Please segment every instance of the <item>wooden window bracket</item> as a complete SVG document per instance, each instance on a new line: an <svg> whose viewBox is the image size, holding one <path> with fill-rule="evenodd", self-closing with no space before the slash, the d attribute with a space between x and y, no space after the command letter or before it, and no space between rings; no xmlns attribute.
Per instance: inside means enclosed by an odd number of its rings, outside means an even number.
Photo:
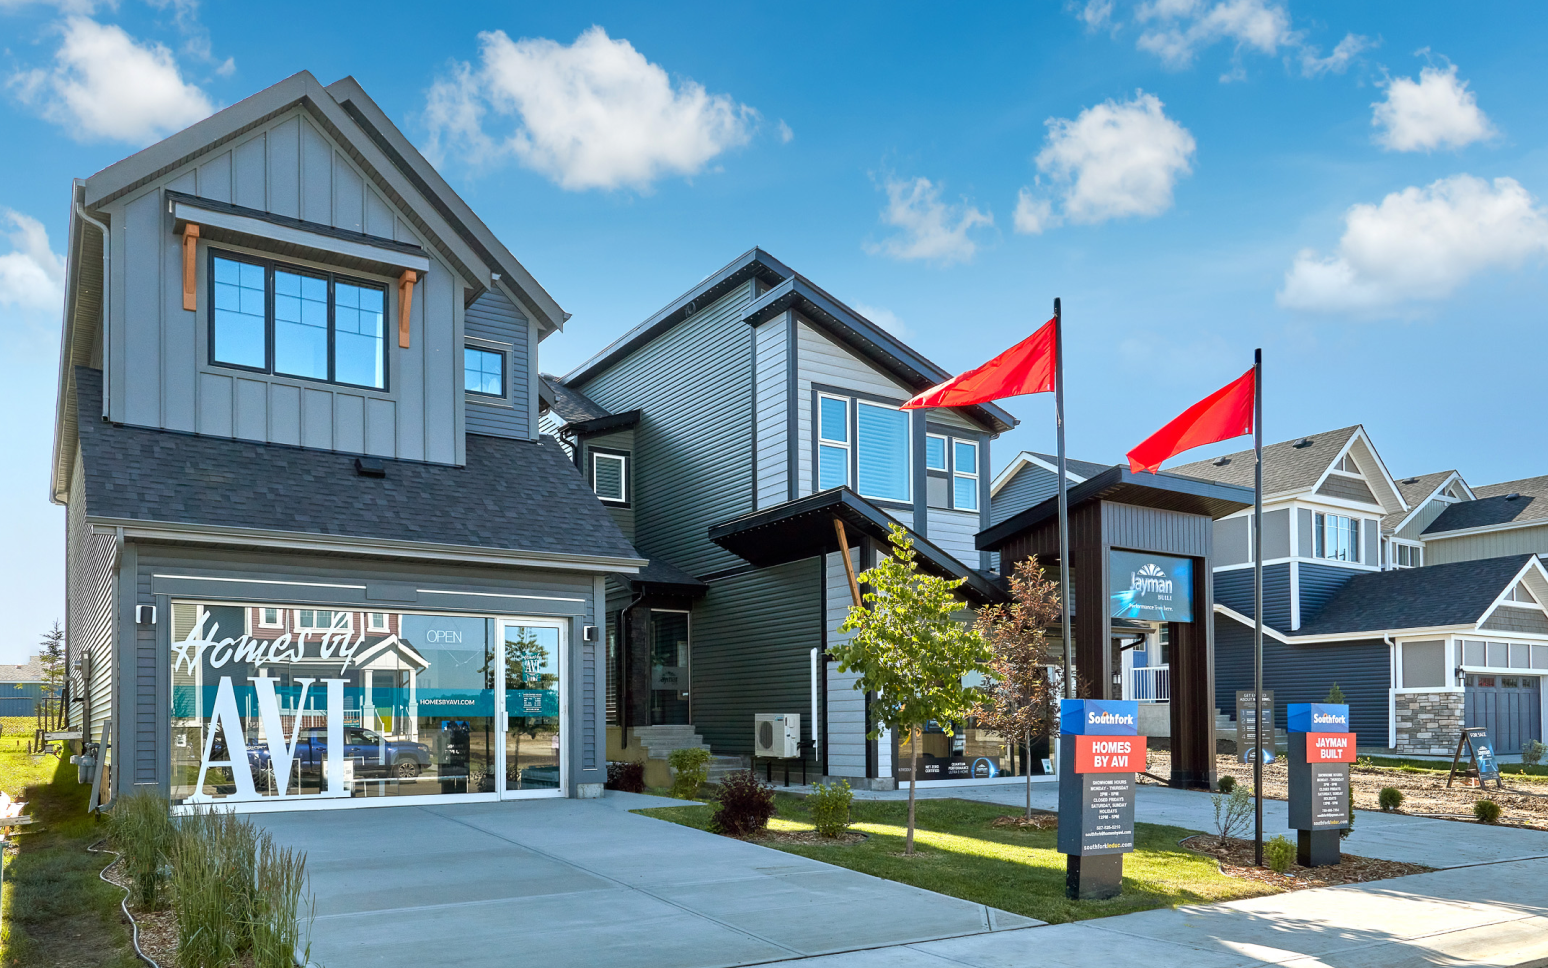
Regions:
<svg viewBox="0 0 1548 968"><path fill-rule="evenodd" d="M412 299L414 286L417 280L417 274L414 270L406 269L401 274L398 281L399 288L398 325L398 341L400 348L410 348L410 326Z"/></svg>
<svg viewBox="0 0 1548 968"><path fill-rule="evenodd" d="M183 309L189 311L197 311L196 271L197 243L200 236L200 225L192 223L185 223L182 235L183 261L182 271Z"/></svg>

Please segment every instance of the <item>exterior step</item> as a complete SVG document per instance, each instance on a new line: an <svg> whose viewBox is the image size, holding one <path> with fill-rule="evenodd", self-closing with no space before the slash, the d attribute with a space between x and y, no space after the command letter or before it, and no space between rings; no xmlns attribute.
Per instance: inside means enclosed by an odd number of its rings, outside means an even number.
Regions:
<svg viewBox="0 0 1548 968"><path fill-rule="evenodd" d="M630 732L637 742L646 747L649 759L666 760L671 752L676 749L691 747L709 749L702 736L696 733L692 725L672 725L664 726L633 727Z"/></svg>
<svg viewBox="0 0 1548 968"><path fill-rule="evenodd" d="M721 781L727 774L738 771L750 769L750 758L746 756L712 755L708 763L708 782L715 783Z"/></svg>

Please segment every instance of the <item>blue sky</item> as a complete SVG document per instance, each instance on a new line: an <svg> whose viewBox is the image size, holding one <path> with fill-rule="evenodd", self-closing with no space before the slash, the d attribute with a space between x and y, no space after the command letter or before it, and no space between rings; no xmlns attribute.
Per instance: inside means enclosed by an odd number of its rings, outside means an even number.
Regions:
<svg viewBox="0 0 1548 968"><path fill-rule="evenodd" d="M1066 309L1069 448L1073 456L1110 462L1187 405L1246 370L1256 345L1266 353L1266 433L1271 440L1362 422L1398 477L1457 466L1474 485L1548 473L1539 403L1548 349L1543 266L1548 249L1548 118L1543 114L1545 7L1520 3L1475 10L1442 3L1303 4L1256 0L1119 0L977 9L901 4L692 5L443 5L431 16L422 5L231 4L0 1L0 323L7 341L0 368L7 475L0 479L0 594L8 616L0 661L19 661L63 607L63 510L46 502L59 333L58 300L70 182L303 68L327 82L353 73L574 318L543 346L545 370L562 373L745 249L759 244L899 334L950 371L972 367L1032 331L1061 295ZM1046 395L1008 403L1024 424L994 445L999 465L1021 448L1052 449L1052 402Z"/></svg>

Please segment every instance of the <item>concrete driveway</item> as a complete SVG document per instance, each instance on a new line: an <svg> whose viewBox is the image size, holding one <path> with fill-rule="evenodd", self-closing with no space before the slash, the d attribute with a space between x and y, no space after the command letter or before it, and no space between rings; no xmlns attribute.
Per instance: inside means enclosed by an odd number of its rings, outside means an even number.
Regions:
<svg viewBox="0 0 1548 968"><path fill-rule="evenodd" d="M681 802L611 792L599 800L555 800L267 814L252 818L284 845L305 850L317 905L312 937L312 962L331 968L418 966L600 965L644 968L742 965L974 935L1036 925L1042 922L784 853L629 813L637 808Z"/></svg>

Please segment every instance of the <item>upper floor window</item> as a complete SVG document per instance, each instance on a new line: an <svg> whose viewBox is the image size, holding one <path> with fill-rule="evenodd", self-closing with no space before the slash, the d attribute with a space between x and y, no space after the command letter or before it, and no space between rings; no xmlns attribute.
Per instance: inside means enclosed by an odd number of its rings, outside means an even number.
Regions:
<svg viewBox="0 0 1548 968"><path fill-rule="evenodd" d="M210 362L283 375L378 389L386 389L385 287L348 280L330 273L278 265L260 260L211 253Z"/></svg>
<svg viewBox="0 0 1548 968"><path fill-rule="evenodd" d="M1333 469L1342 472L1352 474L1360 474L1359 469L1350 455L1346 454L1336 463Z"/></svg>
<svg viewBox="0 0 1548 968"><path fill-rule="evenodd" d="M504 373L505 353L472 347L464 347L464 360L465 390L470 393L501 398L506 396Z"/></svg>
<svg viewBox="0 0 1548 968"><path fill-rule="evenodd" d="M316 609L297 609L296 614L296 625L299 630L350 630L352 626L352 616L350 612Z"/></svg>
<svg viewBox="0 0 1548 968"><path fill-rule="evenodd" d="M259 609L259 626L264 627L277 628L283 626L283 617L279 608L268 608L266 607Z"/></svg>
<svg viewBox="0 0 1548 968"><path fill-rule="evenodd" d="M1395 568L1413 568L1422 566L1422 546L1394 543L1392 547L1392 563Z"/></svg>
<svg viewBox="0 0 1548 968"><path fill-rule="evenodd" d="M1316 513L1314 527L1314 557L1351 562L1360 562L1359 539L1359 519L1341 515Z"/></svg>
<svg viewBox="0 0 1548 968"><path fill-rule="evenodd" d="M592 480L595 493L603 502L627 503L627 455L622 453L590 450Z"/></svg>
<svg viewBox="0 0 1548 968"><path fill-rule="evenodd" d="M979 506L978 442L951 437L945 434L929 433L926 437L927 500L931 508L977 511Z"/></svg>
<svg viewBox="0 0 1548 968"><path fill-rule="evenodd" d="M978 445L974 442L953 440L953 505L960 510L977 510L979 505Z"/></svg>
<svg viewBox="0 0 1548 968"><path fill-rule="evenodd" d="M864 497L903 502L910 501L909 459L910 416L908 412L889 406L857 400L856 435L856 490Z"/></svg>
<svg viewBox="0 0 1548 968"><path fill-rule="evenodd" d="M841 398L823 395L818 397L818 491L849 484L850 449L849 400Z"/></svg>
<svg viewBox="0 0 1548 968"><path fill-rule="evenodd" d="M387 613L379 612L369 612L367 615L367 630L385 632L389 629Z"/></svg>
<svg viewBox="0 0 1548 968"><path fill-rule="evenodd" d="M1504 600L1510 602L1529 605L1537 605L1538 603L1526 588L1524 584L1517 584L1509 593Z"/></svg>
<svg viewBox="0 0 1548 968"><path fill-rule="evenodd" d="M927 470L945 472L949 470L947 459L947 439L944 435L928 434L926 438L926 449L925 454Z"/></svg>

